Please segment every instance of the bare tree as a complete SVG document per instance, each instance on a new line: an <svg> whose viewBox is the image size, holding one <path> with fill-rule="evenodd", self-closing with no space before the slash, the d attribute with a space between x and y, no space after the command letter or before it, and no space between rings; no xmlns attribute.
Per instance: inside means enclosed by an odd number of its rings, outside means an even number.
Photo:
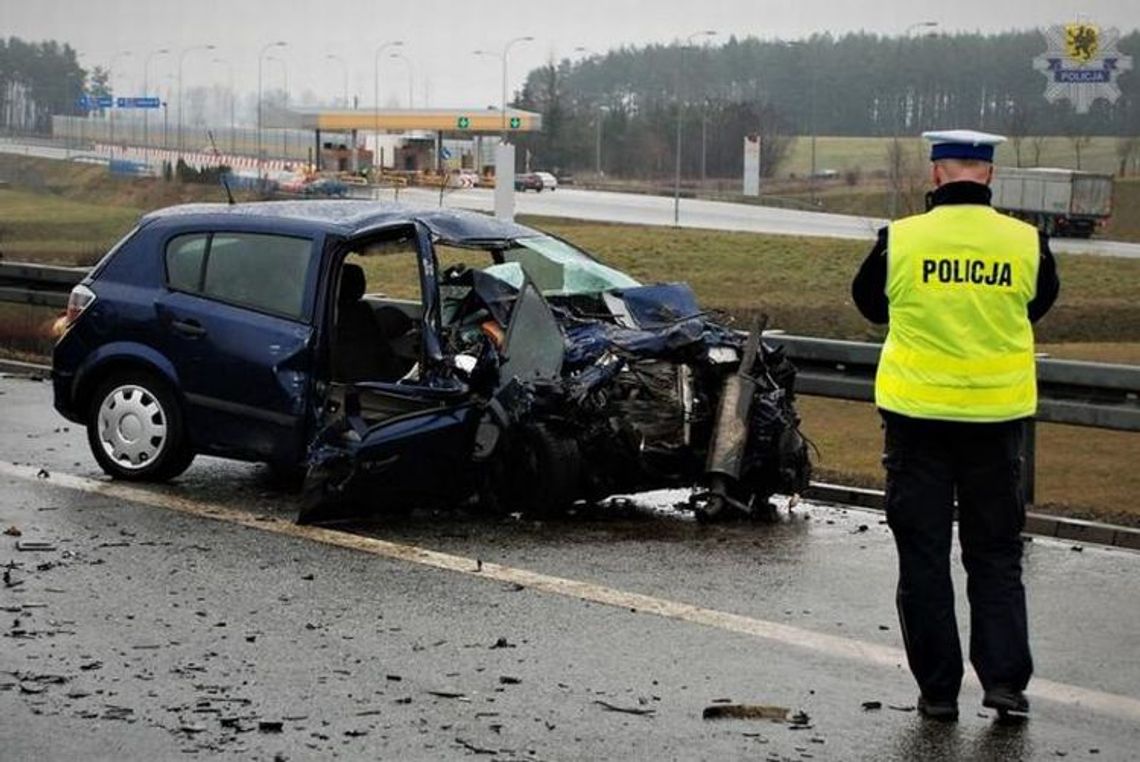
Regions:
<svg viewBox="0 0 1140 762"><path fill-rule="evenodd" d="M1076 170L1082 169L1082 151L1091 144L1092 137L1082 130L1070 132L1067 136L1075 154L1076 162Z"/></svg>
<svg viewBox="0 0 1140 762"><path fill-rule="evenodd" d="M903 200L902 209L908 214L916 214L926 211L926 191L929 183L927 152L924 145L915 143L909 151L903 146L900 169L901 173L900 183L903 189Z"/></svg>
<svg viewBox="0 0 1140 762"><path fill-rule="evenodd" d="M897 137L887 143L886 154L888 177L888 200L890 204L889 214L897 217L899 210L898 200L901 193L902 179L906 157L903 145Z"/></svg>
<svg viewBox="0 0 1140 762"><path fill-rule="evenodd" d="M1029 110L1023 102L1015 100L1011 102L1005 129L1015 153L1016 167L1022 167L1022 145L1028 134L1030 123L1030 117Z"/></svg>
<svg viewBox="0 0 1140 762"><path fill-rule="evenodd" d="M1033 166L1040 166L1041 160L1041 154L1047 137L1043 135L1037 135L1028 137L1033 155Z"/></svg>
<svg viewBox="0 0 1140 762"><path fill-rule="evenodd" d="M1140 158L1140 136L1136 135L1118 137L1116 141L1115 151L1118 162L1118 174L1123 177L1127 175L1129 171L1129 164L1135 157Z"/></svg>

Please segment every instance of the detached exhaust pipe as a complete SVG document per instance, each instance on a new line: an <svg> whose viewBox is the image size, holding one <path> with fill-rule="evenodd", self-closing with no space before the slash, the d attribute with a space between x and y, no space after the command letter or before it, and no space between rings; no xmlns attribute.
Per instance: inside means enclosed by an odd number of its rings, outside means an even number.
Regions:
<svg viewBox="0 0 1140 762"><path fill-rule="evenodd" d="M763 326L759 321L754 321L744 348L743 356L736 372L725 380L719 402L715 426L710 443L706 468L709 487L707 492L693 497L694 510L698 520L704 522L713 521L730 508L749 516L752 512L752 506L741 502L731 494L741 477L749 431L751 409L758 383L751 373L757 358Z"/></svg>

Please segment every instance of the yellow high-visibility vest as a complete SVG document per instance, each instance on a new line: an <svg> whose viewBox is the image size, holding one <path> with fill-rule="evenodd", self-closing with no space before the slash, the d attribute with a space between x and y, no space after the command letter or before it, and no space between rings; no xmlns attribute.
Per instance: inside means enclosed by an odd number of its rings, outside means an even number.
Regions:
<svg viewBox="0 0 1140 762"><path fill-rule="evenodd" d="M876 375L876 405L882 409L917 418L994 423L1035 414L1037 399L1033 333L1026 307L1035 295L1040 252L1037 231L1031 226L1001 214L986 205L943 205L889 225L886 290L889 303L889 328Z"/></svg>

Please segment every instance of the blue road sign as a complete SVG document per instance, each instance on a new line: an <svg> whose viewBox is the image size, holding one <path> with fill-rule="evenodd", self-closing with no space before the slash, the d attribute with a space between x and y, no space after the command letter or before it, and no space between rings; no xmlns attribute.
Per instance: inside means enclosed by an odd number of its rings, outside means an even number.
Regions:
<svg viewBox="0 0 1140 762"><path fill-rule="evenodd" d="M445 147L441 147L441 157L444 159L451 159L451 153L449 149Z"/></svg>
<svg viewBox="0 0 1140 762"><path fill-rule="evenodd" d="M157 109L161 105L159 97L151 97L143 96L141 97L119 97L116 102L117 108L130 108Z"/></svg>
<svg viewBox="0 0 1140 762"><path fill-rule="evenodd" d="M88 95L84 95L77 99L76 103L81 108L89 109L104 108L111 108L114 104L114 99L109 95L92 96Z"/></svg>

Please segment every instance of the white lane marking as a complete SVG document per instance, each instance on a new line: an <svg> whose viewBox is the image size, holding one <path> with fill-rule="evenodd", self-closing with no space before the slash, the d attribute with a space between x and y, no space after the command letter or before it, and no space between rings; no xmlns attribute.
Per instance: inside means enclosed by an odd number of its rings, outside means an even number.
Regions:
<svg viewBox="0 0 1140 762"><path fill-rule="evenodd" d="M304 526L276 517L251 514L217 504L205 503L129 485L54 472L44 479L37 468L0 462L0 475L147 505L301 539L308 540L447 571L520 585L539 591L645 613L769 640L780 644L894 669L906 661L902 649L812 631L802 628L574 580L511 567L413 546L311 526ZM1140 699L1034 678L1028 692L1031 697L1073 706L1140 723ZM976 686L976 678L968 672L965 680Z"/></svg>

